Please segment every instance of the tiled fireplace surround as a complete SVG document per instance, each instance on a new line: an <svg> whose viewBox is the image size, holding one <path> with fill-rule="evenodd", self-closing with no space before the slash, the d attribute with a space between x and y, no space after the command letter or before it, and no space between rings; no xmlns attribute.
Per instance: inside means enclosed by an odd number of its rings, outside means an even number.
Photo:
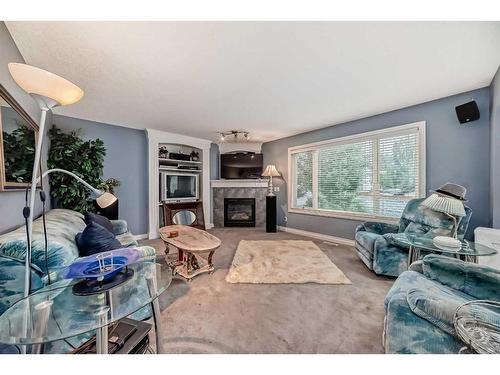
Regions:
<svg viewBox="0 0 500 375"><path fill-rule="evenodd" d="M255 198L255 223L256 227L261 227L265 226L266 218L266 206L267 182L263 181L259 181L248 183L224 181L225 182L212 181L213 209L213 222L215 227L224 227L224 198Z"/></svg>

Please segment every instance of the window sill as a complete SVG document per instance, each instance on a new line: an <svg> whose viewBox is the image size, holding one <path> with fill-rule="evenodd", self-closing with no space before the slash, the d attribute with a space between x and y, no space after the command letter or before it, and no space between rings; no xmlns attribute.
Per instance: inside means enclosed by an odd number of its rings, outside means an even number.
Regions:
<svg viewBox="0 0 500 375"><path fill-rule="evenodd" d="M362 221L374 221L386 223L391 224L395 224L399 223L399 218L386 217L382 216L344 212L318 209L306 208L288 208L288 212L291 213L303 214L307 215L328 217L335 218L351 220Z"/></svg>

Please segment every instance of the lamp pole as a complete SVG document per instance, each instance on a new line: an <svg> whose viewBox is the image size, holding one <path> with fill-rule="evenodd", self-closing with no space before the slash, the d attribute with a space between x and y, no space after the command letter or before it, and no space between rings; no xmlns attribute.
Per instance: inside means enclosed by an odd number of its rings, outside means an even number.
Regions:
<svg viewBox="0 0 500 375"><path fill-rule="evenodd" d="M41 152L45 130L45 125L47 114L50 109L48 106L44 106L41 110L41 116L39 125L39 129L32 174L32 181L30 190L29 205L28 204L29 211L29 215L27 224L27 228L29 241L28 240L25 261L25 280L24 297L26 297L30 294L31 282L31 270L30 270L32 247L32 241L33 221L35 200L38 176L38 172L40 168Z"/></svg>

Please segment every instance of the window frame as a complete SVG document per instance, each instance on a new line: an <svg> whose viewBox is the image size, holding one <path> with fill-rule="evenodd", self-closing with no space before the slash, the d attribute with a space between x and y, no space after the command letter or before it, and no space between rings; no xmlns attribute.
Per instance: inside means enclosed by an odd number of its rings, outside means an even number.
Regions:
<svg viewBox="0 0 500 375"><path fill-rule="evenodd" d="M357 220L375 220L390 223L397 223L400 219L386 216L355 212L325 209L321 209L317 207L318 183L318 151L323 148L327 148L334 145L339 145L365 141L369 140L372 141L384 138L407 134L414 129L418 135L418 171L419 171L416 197L426 197L426 121L421 121L402 125L389 127L379 130L372 131L301 145L288 148L288 172L289 182L287 185L287 212L293 213ZM295 176L293 155L297 153L308 151L312 151L312 174L313 178L312 185L313 208L303 208L293 207L294 198L296 193L295 184ZM375 159L377 174L373 176L377 181L379 177L378 170L378 163ZM378 155L378 151L374 153Z"/></svg>

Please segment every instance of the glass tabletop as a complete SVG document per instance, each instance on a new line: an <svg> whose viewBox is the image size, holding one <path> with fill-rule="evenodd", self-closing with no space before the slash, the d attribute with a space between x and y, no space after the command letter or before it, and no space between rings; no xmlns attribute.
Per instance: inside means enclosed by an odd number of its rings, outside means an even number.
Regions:
<svg viewBox="0 0 500 375"><path fill-rule="evenodd" d="M416 234L398 233L393 236L394 240L399 243L408 246L412 246L422 250L426 250L434 252L473 256L485 256L497 254L497 250L480 244L468 241L462 241L462 247L459 249L446 249L435 246L432 238Z"/></svg>
<svg viewBox="0 0 500 375"><path fill-rule="evenodd" d="M172 279L171 269L165 264L158 263L156 258L152 257L128 266L128 270L133 270L133 275L123 283L103 293L90 295L75 295L72 287L81 280L63 280L41 289L14 304L0 316L0 343L26 345L44 343L64 339L86 333L110 324L130 315L148 305L168 288Z"/></svg>

